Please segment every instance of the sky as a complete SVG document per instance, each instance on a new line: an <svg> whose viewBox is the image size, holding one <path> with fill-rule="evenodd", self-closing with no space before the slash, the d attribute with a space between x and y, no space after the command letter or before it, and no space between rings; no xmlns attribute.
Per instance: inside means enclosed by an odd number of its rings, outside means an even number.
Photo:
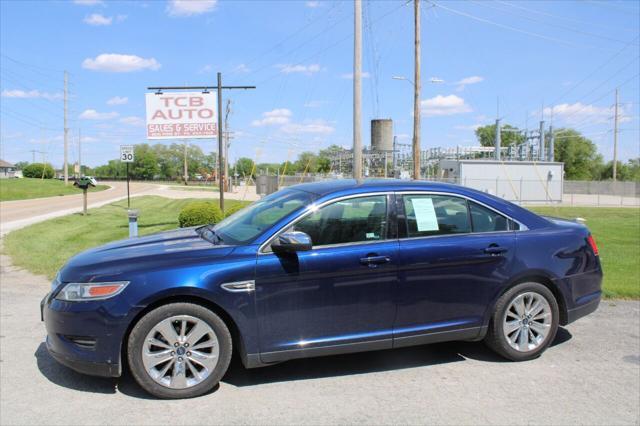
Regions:
<svg viewBox="0 0 640 426"><path fill-rule="evenodd" d="M120 145L146 142L144 97L148 86L216 85L216 72L222 72L224 85L255 85L258 89L224 91L224 101L231 99L229 126L234 135L229 158L249 157L260 162L281 162L305 151L316 151L332 144L351 147L353 130L353 3L349 1L114 1L86 0L64 1L0 1L0 158L13 162L43 158L60 168L63 160L63 72L68 70L69 106L69 163L78 161L78 136L82 135L82 162L93 167L118 157ZM607 161L613 157L614 91L619 87L619 160L640 157L640 61L640 1L422 1L422 88L422 148L478 145L473 129L502 117L502 123L536 130L541 119L557 128L571 126L590 138ZM362 144L369 145L371 118L393 118L394 132L400 143L411 143L413 111L413 3L405 1L363 0ZM207 152L218 150L216 140L190 140ZM168 144L176 141L147 141Z"/></svg>

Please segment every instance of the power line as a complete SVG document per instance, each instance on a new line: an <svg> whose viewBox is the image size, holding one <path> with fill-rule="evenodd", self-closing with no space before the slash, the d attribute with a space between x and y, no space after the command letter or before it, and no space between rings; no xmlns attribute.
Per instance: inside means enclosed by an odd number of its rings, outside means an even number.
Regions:
<svg viewBox="0 0 640 426"><path fill-rule="evenodd" d="M535 37L556 43L559 43L573 47L599 48L599 47L587 45L580 45L560 39L540 34L503 24L483 18L442 5L442 4L431 1L432 4L445 10L458 15L474 20L523 34Z"/></svg>
<svg viewBox="0 0 640 426"><path fill-rule="evenodd" d="M564 30L569 31L583 35L615 42L620 43L627 43L623 40L617 39L614 38L593 33L579 29L562 25L549 22L545 20L538 19L530 16L519 13L513 12L500 8L493 6L483 2L472 0L473 3L505 13L522 18L527 19L531 21L541 23L550 26L560 28Z"/></svg>

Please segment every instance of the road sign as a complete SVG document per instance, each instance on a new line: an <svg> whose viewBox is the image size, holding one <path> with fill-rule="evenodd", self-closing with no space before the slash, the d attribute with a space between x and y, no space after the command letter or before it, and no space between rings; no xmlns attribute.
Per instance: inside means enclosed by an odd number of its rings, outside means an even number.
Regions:
<svg viewBox="0 0 640 426"><path fill-rule="evenodd" d="M146 113L147 139L178 139L213 138L217 136L217 128L215 94L210 92L167 92L163 93L146 93Z"/></svg>
<svg viewBox="0 0 640 426"><path fill-rule="evenodd" d="M120 148L120 160L123 162L130 163L134 162L135 155L134 154L134 146L132 145L121 145Z"/></svg>

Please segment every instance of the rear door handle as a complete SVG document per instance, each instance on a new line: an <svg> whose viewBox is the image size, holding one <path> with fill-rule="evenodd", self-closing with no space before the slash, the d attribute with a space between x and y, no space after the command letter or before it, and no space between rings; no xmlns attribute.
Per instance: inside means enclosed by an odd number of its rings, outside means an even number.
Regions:
<svg viewBox="0 0 640 426"><path fill-rule="evenodd" d="M382 264L390 262L390 257L386 256L370 256L359 259L362 265L366 265L373 268L380 264Z"/></svg>
<svg viewBox="0 0 640 426"><path fill-rule="evenodd" d="M484 249L485 253L493 255L497 255L502 254L508 251L509 250L505 247L495 246L490 246Z"/></svg>

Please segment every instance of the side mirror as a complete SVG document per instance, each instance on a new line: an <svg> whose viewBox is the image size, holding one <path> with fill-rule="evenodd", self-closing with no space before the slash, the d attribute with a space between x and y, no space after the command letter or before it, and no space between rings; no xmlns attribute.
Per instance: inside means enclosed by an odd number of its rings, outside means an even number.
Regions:
<svg viewBox="0 0 640 426"><path fill-rule="evenodd" d="M312 242L311 238L308 234L298 231L289 231L291 232L286 232L278 236L271 245L272 250L277 253L294 253L300 251L308 251L312 249Z"/></svg>

